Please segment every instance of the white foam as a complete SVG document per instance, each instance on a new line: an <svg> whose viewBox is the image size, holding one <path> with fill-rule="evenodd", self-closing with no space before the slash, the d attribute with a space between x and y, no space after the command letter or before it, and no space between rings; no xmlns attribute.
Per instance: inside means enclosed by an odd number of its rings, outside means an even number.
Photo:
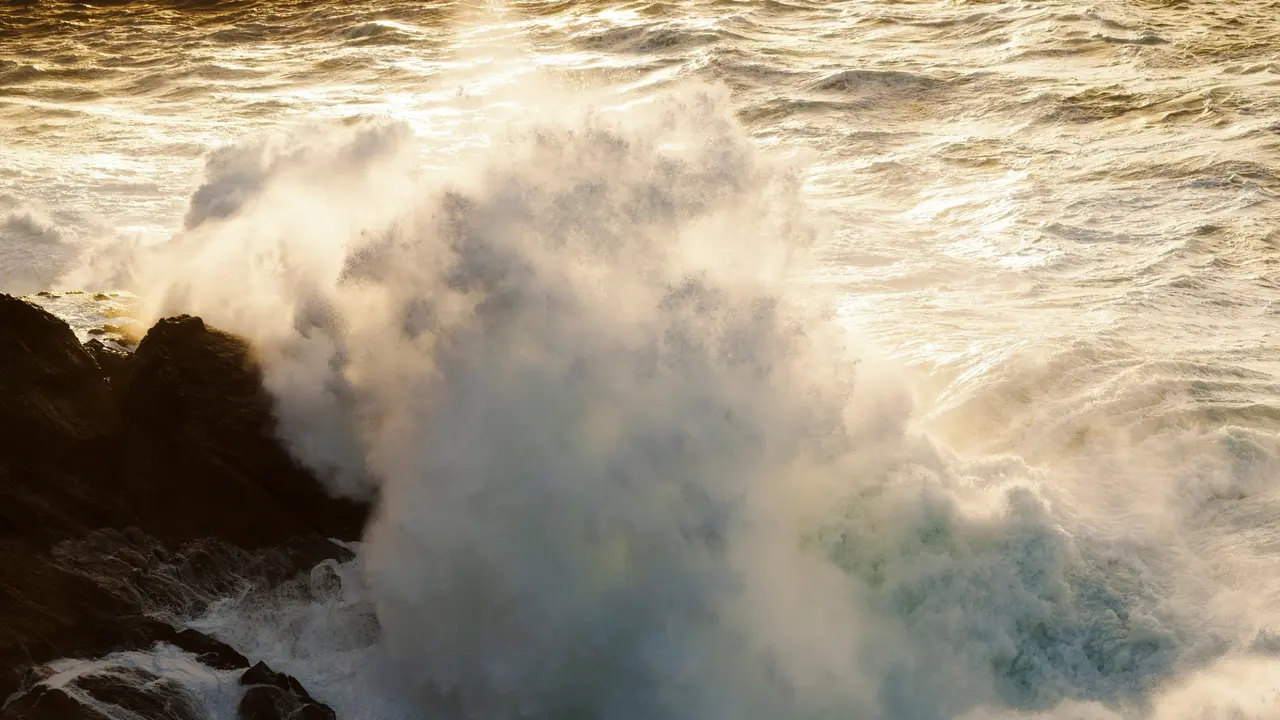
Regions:
<svg viewBox="0 0 1280 720"><path fill-rule="evenodd" d="M1181 663L1187 621L1143 559L1108 561L1032 470L1012 458L964 463L908 430L912 405L903 383L865 348L854 354L789 279L822 226L806 210L794 174L757 153L714 90L694 89L615 116L583 115L520 131L479 165L454 176L415 178L401 158L414 155L408 136L366 123L272 141L289 163L267 162L230 210L196 223L144 274L156 312L189 311L250 337L263 356L293 448L349 493L376 482L383 501L362 553L368 596L315 602L305 597L215 609L203 627L309 683L318 697L357 717L464 709L470 715L586 713L604 718L815 717L829 713L892 717L950 717L988 707L1042 708L1077 699L1134 707ZM205 187L232 184L217 161ZM369 636L368 612L375 609L382 632Z"/></svg>
<svg viewBox="0 0 1280 720"><path fill-rule="evenodd" d="M134 265L144 317L187 311L250 338L263 359L291 447L344 494L380 493L379 513L340 594L245 598L216 605L198 625L298 678L345 717L461 717L728 718L1174 717L1180 696L1219 709L1237 686L1203 670L1248 677L1261 614L1204 613L1204 600L1223 597L1207 578L1214 557L1181 535L1202 521L1176 498L1231 489L1265 495L1276 448L1255 438L1174 436L1129 458L1123 445L1047 471L1010 456L962 458L916 431L910 388L873 351L837 334L819 298L795 282L825 223L808 210L794 169L760 153L739 127L722 92L694 86L618 111L603 101L492 130L466 168L417 173L418 141L399 124L371 121L308 128L227 148L212 161L180 237ZM1154 504L1150 513L1126 515L1098 500L1124 482ZM1155 463L1160 448L1208 453L1204 463Z"/></svg>
<svg viewBox="0 0 1280 720"><path fill-rule="evenodd" d="M124 683L143 688L149 682L129 673L131 669L143 671L164 681L173 681L189 691L208 720L234 720L243 689L239 683L240 671L224 671L212 669L198 662L193 655L169 645L159 644L153 650L116 653L97 660L65 659L48 664L53 673L42 682L49 687L61 689L82 704L114 720L138 720L137 714L93 697L75 685L74 680L89 675L110 675Z"/></svg>

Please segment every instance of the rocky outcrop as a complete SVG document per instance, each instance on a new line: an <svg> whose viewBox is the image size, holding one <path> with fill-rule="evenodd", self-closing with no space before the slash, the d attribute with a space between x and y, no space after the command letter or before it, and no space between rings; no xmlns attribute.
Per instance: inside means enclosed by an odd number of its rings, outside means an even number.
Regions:
<svg viewBox="0 0 1280 720"><path fill-rule="evenodd" d="M106 720L123 710L136 717L160 720L203 720L200 701L180 684L136 667L119 665L92 670L55 685L37 674L30 677L24 688L10 699L0 711L2 720ZM208 662L204 664L223 670L241 670L237 682L244 690L237 705L237 720L336 720L332 709L312 697L296 678L273 670L262 662L250 666L241 656L234 668ZM187 638L219 656L236 651L194 631L185 631Z"/></svg>
<svg viewBox="0 0 1280 720"><path fill-rule="evenodd" d="M3 715L14 720L110 720L109 716L98 710L85 706L70 693L65 690L44 685L40 685L11 699L4 708Z"/></svg>
<svg viewBox="0 0 1280 720"><path fill-rule="evenodd" d="M183 629L167 640L173 645L193 654L199 662L208 667L219 670L233 670L249 667L248 659L229 646L206 635L190 629Z"/></svg>
<svg viewBox="0 0 1280 720"><path fill-rule="evenodd" d="M103 491L103 468L113 465L113 438L119 425L116 404L96 362L82 348L67 325L45 311L16 298L0 294L0 542L19 538L43 544L106 524L126 511L117 493Z"/></svg>
<svg viewBox="0 0 1280 720"><path fill-rule="evenodd" d="M181 684L136 667L124 665L106 665L55 684L35 672L23 689L12 697L0 711L2 720L104 720L122 715L159 720L202 720L205 716L200 700ZM244 690L237 706L238 720L336 720L333 710L312 697L294 677L275 671L262 662L252 666L232 648L188 629L182 633L185 640L203 648L205 653L199 656L206 666L219 670L240 670L238 683Z"/></svg>
<svg viewBox="0 0 1280 720"><path fill-rule="evenodd" d="M64 322L21 299L0 294L0 704L13 695L0 717L93 717L91 710L68 714L77 694L33 682L31 668L60 657L90 658L165 641L199 655L208 665L236 669L249 661L214 639L155 620L155 606L191 612L240 583L277 584L327 558L343 558L349 553L326 538L358 540L369 508L364 504L327 497L316 477L292 458L276 436L272 400L262 387L261 372L245 342L186 316L159 321L130 357L90 343L82 347ZM159 698L127 700L142 717L151 717ZM176 704L160 716L181 717Z"/></svg>
<svg viewBox="0 0 1280 720"><path fill-rule="evenodd" d="M139 344L130 370L119 389L123 452L129 464L121 479L135 503L135 513L150 520L146 531L168 542L213 536L247 548L266 546L322 528L336 537L357 538L366 515L363 506L326 497L316 477L294 460L277 438L271 398L263 388L261 374L244 341L208 327L198 318L183 316L159 321Z"/></svg>
<svg viewBox="0 0 1280 720"><path fill-rule="evenodd" d="M114 671L89 674L78 678L70 686L87 696L91 703L127 710L137 716L147 718L169 718L173 720L203 720L199 701L185 688L177 682L160 678L149 672L136 668L122 668Z"/></svg>
<svg viewBox="0 0 1280 720"><path fill-rule="evenodd" d="M331 709L313 699L295 678L272 670L263 663L257 663L240 677L240 684L248 687L238 706L237 713L239 720L334 720L335 716Z"/></svg>
<svg viewBox="0 0 1280 720"><path fill-rule="evenodd" d="M119 382L126 374L131 364L132 355L126 352L109 347L94 337L84 344L85 351L92 357L99 367L103 376L108 382L113 384Z"/></svg>

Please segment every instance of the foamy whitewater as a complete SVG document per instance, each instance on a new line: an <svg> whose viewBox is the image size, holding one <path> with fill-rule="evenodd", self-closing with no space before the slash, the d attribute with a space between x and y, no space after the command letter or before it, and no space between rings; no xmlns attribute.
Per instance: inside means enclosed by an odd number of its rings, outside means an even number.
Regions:
<svg viewBox="0 0 1280 720"><path fill-rule="evenodd" d="M340 494L378 498L377 515L351 564L327 563L272 594L225 597L188 623L291 675L345 718L704 720L855 718L1280 718L1280 367L1276 353L1280 174L1280 15L1269 2L825 2L296 4L223 1L102 8L42 1L0 13L0 290L127 293L37 298L85 331L126 315L141 324L182 311L249 338L262 357L288 444ZM171 648L92 661L64 659L52 683L101 667L144 667L197 693L211 718L234 718L235 682Z"/></svg>

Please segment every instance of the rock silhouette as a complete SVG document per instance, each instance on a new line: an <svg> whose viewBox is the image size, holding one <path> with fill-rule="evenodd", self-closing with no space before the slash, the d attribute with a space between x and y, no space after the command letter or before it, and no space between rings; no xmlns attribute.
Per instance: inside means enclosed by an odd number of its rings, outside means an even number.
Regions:
<svg viewBox="0 0 1280 720"><path fill-rule="evenodd" d="M93 343L81 346L66 323L22 299L0 294L0 705L0 719L99 717L64 690L42 686L41 665L61 657L86 658L167 642L197 655L207 665L224 669L248 668L248 660L230 647L194 631L172 627L149 616L147 609L161 604L195 613L234 582L280 583L328 558L346 558L350 553L327 539L358 540L370 507L365 503L328 497L317 478L293 458L276 436L272 400L262 387L261 371L245 341L184 315L159 321L129 356ZM178 694L139 696L117 677L94 685L142 717L183 717ZM302 693L295 704L278 699L291 712L309 704L308 714L329 711Z"/></svg>
<svg viewBox="0 0 1280 720"><path fill-rule="evenodd" d="M237 713L240 720L283 720L290 718L297 720L333 720L335 716L331 709L313 699L295 678L272 670L263 663L258 663L245 672L240 679L240 684L248 687L238 706Z"/></svg>

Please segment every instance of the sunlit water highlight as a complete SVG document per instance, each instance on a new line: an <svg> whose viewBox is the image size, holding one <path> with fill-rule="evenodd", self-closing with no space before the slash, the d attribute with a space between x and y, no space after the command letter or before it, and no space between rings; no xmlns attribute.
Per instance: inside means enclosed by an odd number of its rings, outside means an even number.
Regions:
<svg viewBox="0 0 1280 720"><path fill-rule="evenodd" d="M347 490L376 482L396 499L334 605L254 598L194 620L301 678L345 717L415 716L448 686L481 715L589 712L598 717L867 717L997 716L1006 710L1078 717L1276 717L1280 408L1276 354L1280 171L1280 17L1268 3L799 2L344 4L227 2L106 7L41 2L0 15L0 289L11 291L133 289L140 303L69 295L42 299L86 334L122 312L198 311L264 346L295 446ZM549 631L513 638L499 609L463 613L459 598L429 590L439 583L508 595ZM622 564L657 585L631 584L603 570L639 546L666 555ZM599 478L630 474L673 481L634 496ZM339 281L361 251L374 290L354 292ZM723 554L680 535L687 522L729 539ZM811 302L834 304L843 339L823 339L831 320L808 320ZM817 264L796 265L773 250L816 240ZM463 500L475 482L522 507ZM579 653L612 661L581 688ZM495 295L509 302L480 324L470 303ZM647 348L668 363L661 373L630 359ZM786 541L792 534L821 549L826 565ZM749 648L765 648L778 668L753 667ZM463 555L495 573L460 578ZM432 528L457 515L475 522L442 535ZM756 365L713 349L733 339ZM667 297L691 268L704 283ZM759 315L757 300L781 297L779 315ZM728 93L687 94L691 82L725 86ZM589 515L626 536L572 524ZM680 641L654 645L662 627L679 627ZM354 114L393 118L333 128ZM383 644L374 614L401 640ZM787 171L800 168L801 212ZM668 492L706 505L669 505ZM653 345L673 332L687 345ZM789 322L818 339L796 341Z"/></svg>

